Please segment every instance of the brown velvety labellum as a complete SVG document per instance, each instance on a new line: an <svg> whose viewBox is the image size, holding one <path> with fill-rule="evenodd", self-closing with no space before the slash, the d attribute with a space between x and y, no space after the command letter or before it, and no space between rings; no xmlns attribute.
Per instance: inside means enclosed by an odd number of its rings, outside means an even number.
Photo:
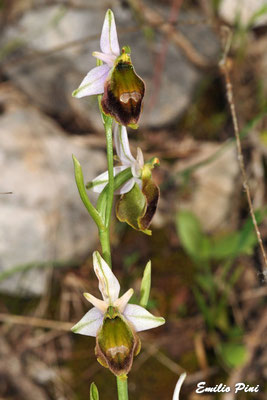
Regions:
<svg viewBox="0 0 267 400"><path fill-rule="evenodd" d="M127 375L132 366L133 358L138 352L140 349L140 341L134 330L130 325L128 321L126 321L124 317L117 312L115 308L109 307L111 310L111 314L109 311L106 313L102 327L98 333L97 336L95 352L98 360L101 365L110 369L115 375L120 376Z"/></svg>
<svg viewBox="0 0 267 400"><path fill-rule="evenodd" d="M124 61L120 60L114 68L110 76L105 83L104 92L101 102L102 108L105 114L114 118L120 124L125 126L137 123L141 112L142 102L144 96L145 88L144 82L142 80L135 72L131 62Z"/></svg>

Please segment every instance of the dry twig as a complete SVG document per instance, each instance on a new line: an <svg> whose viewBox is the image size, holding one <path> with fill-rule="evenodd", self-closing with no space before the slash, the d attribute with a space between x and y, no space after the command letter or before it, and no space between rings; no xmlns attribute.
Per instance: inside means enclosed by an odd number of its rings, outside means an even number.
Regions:
<svg viewBox="0 0 267 400"><path fill-rule="evenodd" d="M250 212L252 219L257 238L261 251L263 259L262 274L263 280L267 282L267 259L260 231L257 223L253 206L252 199L247 177L242 150L241 143L239 127L237 118L236 111L233 94L233 89L230 77L229 69L230 61L228 57L231 45L232 39L232 33L227 27L227 36L224 48L223 56L219 64L221 70L224 76L225 80L227 100L230 108L236 141L238 160L242 175L243 186L245 190Z"/></svg>
<svg viewBox="0 0 267 400"><path fill-rule="evenodd" d="M65 322L61 321L49 320L35 317L25 316L16 315L0 313L0 321L2 322L14 324L26 325L34 327L37 327L57 330L70 331L70 330L74 323Z"/></svg>

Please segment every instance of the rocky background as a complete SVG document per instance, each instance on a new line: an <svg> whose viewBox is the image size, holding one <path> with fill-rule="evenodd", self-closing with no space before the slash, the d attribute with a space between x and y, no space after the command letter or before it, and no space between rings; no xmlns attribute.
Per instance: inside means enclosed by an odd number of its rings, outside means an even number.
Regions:
<svg viewBox="0 0 267 400"><path fill-rule="evenodd" d="M135 70L146 81L146 92L139 130L130 133L133 154L140 145L147 159L158 155L162 164L153 174L161 189L160 205L152 225L153 236L149 238L114 220L112 227L113 260L115 272L125 288L133 286L138 294L143 269L148 259L152 260L153 275L150 311L166 316L167 324L158 330L142 334L143 351L136 360L129 378L129 396L137 400L170 399L178 377L183 370L188 372L181 399L213 399L234 400L265 399L267 375L267 346L266 280L262 271L263 261L250 219L236 152L233 127L227 103L224 81L219 66L226 27L233 35L230 57L230 69L246 167L254 205L265 248L267 235L266 205L267 99L267 4L265 0L153 0L1 0L0 5L0 320L0 399L88 399L90 382L97 382L101 400L115 398L115 379L94 360L94 339L73 336L68 330L88 308L81 295L85 290L97 291L97 283L92 272L91 253L99 247L97 232L78 195L73 173L72 153L79 159L87 182L106 169L105 140L95 97L76 99L70 95L96 61L90 54L99 48L99 39L106 9L111 7L115 15L121 45L130 45ZM222 383L232 385L240 381L252 386L260 385L260 393L196 395L196 384L205 380L210 386Z"/></svg>

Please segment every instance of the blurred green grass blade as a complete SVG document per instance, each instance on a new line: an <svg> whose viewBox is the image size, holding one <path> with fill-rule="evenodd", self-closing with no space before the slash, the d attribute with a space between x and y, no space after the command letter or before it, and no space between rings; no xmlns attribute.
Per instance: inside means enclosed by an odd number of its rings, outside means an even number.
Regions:
<svg viewBox="0 0 267 400"><path fill-rule="evenodd" d="M146 266L144 271L142 280L141 285L141 287L140 306L145 307L146 307L148 302L150 293L151 285L151 261L149 261Z"/></svg>
<svg viewBox="0 0 267 400"><path fill-rule="evenodd" d="M78 265L78 260L72 260L68 261L56 261L34 262L28 263L26 264L16 265L13 267L6 270L0 272L0 282L5 280L9 278L18 273L23 273L28 271L32 269L53 268L58 268L63 267L67 268L75 266L73 265Z"/></svg>
<svg viewBox="0 0 267 400"><path fill-rule="evenodd" d="M209 308L204 297L198 289L199 288L194 287L193 290L197 304L204 317L206 321L208 326L212 329L214 327L214 323L212 313L212 309Z"/></svg>

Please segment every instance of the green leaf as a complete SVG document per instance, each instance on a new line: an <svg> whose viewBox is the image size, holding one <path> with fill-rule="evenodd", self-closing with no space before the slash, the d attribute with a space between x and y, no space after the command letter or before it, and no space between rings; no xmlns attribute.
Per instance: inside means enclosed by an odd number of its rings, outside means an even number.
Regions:
<svg viewBox="0 0 267 400"><path fill-rule="evenodd" d="M216 260L219 260L227 258L232 257L232 258L236 256L236 252L238 245L239 237L239 233L234 232L236 233L231 233L218 238L213 238L212 242L211 253L211 257Z"/></svg>
<svg viewBox="0 0 267 400"><path fill-rule="evenodd" d="M183 246L190 256L197 260L201 260L210 258L211 247L211 243L208 237L204 235L201 228L199 220L189 211L181 211L177 214L176 221L176 226L178 231L179 237Z"/></svg>
<svg viewBox="0 0 267 400"><path fill-rule="evenodd" d="M211 257L217 260L225 259L234 258L239 255L244 254L248 255L252 254L253 250L257 243L257 239L251 217L249 217L245 223L240 231L228 234L220 238L215 238L212 240L211 253ZM256 217L258 223L263 219L263 213L256 212Z"/></svg>
<svg viewBox="0 0 267 400"><path fill-rule="evenodd" d="M140 306L146 308L149 298L151 286L151 261L149 261L146 266L144 272L141 284L141 287Z"/></svg>
<svg viewBox="0 0 267 400"><path fill-rule="evenodd" d="M74 155L72 156L74 164L75 178L78 190L82 201L91 216L94 220L99 229L104 229L105 227L102 219L100 215L96 209L94 207L90 201L85 188L83 174L81 166L79 162Z"/></svg>
<svg viewBox="0 0 267 400"><path fill-rule="evenodd" d="M92 383L90 386L90 400L99 400L99 395L97 387L95 384L96 383Z"/></svg>
<svg viewBox="0 0 267 400"><path fill-rule="evenodd" d="M222 343L220 344L218 349L221 356L223 360L228 367L233 368L239 366L241 366L246 361L247 357L247 352L246 348L243 344L239 343L229 342L231 343Z"/></svg>

